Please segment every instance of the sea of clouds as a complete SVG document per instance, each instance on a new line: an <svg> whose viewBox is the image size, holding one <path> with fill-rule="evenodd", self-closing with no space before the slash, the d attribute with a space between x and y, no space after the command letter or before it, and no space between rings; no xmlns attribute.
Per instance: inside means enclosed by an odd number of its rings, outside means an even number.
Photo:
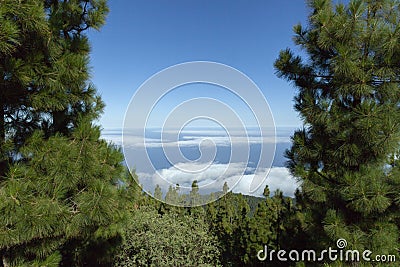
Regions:
<svg viewBox="0 0 400 267"><path fill-rule="evenodd" d="M247 162L204 162L193 160L166 165L158 164L158 159L153 160L153 166L144 166L149 164L141 157L135 158L135 162L127 165L134 167L141 183L147 192L152 192L158 183L163 189L171 185L179 184L181 188L189 190L193 180L197 180L200 188L205 187L206 191L201 193L217 192L222 190L223 183L227 182L233 192L261 197L266 184L272 193L279 188L286 196L293 197L296 189L299 185L297 181L283 164L285 162L283 151L290 146L290 138L293 128L278 128L274 137L273 132L268 136L261 138L257 132L247 131L248 136L243 136L242 131L236 134L233 130L228 135L223 131L212 129L187 129L176 134L176 130L166 130L162 132L152 130L145 134L146 138L141 137L143 133L125 131L123 138L121 129L104 130L101 137L117 145L124 145L123 150L125 154L140 151L144 153L150 149L161 152L177 147L183 151L190 151L189 149L197 148L201 151L206 151L210 148L220 149L230 147L233 143L238 146L252 146L263 145L270 146L276 143L276 149L274 164L265 168L256 168ZM253 180L260 181L256 191L250 191L250 186ZM197 170L195 171L184 171L186 170ZM166 183L160 185L161 181Z"/></svg>

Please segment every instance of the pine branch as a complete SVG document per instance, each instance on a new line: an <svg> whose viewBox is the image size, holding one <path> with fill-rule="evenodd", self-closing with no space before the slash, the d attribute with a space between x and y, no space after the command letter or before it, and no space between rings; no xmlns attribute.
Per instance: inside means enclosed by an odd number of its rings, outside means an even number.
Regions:
<svg viewBox="0 0 400 267"><path fill-rule="evenodd" d="M322 178L326 180L332 184L338 185L342 185L341 183L336 180L329 177L323 174L319 171L318 170L314 170L315 174L316 173Z"/></svg>

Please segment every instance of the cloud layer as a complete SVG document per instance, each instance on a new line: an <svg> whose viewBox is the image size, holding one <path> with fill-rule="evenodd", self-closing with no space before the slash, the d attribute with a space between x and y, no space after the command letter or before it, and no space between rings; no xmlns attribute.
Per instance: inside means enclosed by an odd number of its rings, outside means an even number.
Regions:
<svg viewBox="0 0 400 267"><path fill-rule="evenodd" d="M174 167L161 167L154 173L155 167L147 164L144 158L135 156L133 162L137 168L140 181L146 191L153 194L156 183L160 185L165 193L170 185L179 184L185 193L189 192L193 181L197 180L200 187L200 193L207 194L211 192L220 192L225 181L233 192L257 196L261 196L266 185L268 185L271 192L279 189L287 196L293 197L298 184L285 167L276 167L266 168L271 165L265 165L255 170L249 169L247 161L231 159L230 164L223 164L215 161L211 164L204 162L193 161L183 162L179 160L173 161ZM183 148L198 147L201 152L208 152L208 148L230 147L237 146L249 148L250 145L266 145L261 151L268 151L274 143L283 146L289 145L290 141L289 136L293 129L286 128L278 129L274 138L275 131L269 131L267 136L261 138L258 131L251 129L247 132L248 136L243 136L243 131L230 131L229 137L224 130L202 129L185 129L177 134L177 130L163 130L164 139L162 141L160 130L149 130L144 141L143 139L143 129L134 131L126 131L123 137L120 130L105 131L101 137L118 145L124 145L124 153L131 153L146 153L146 148L164 149L164 154L170 150L177 152L175 148ZM254 189L251 181L259 183L256 191L250 193L250 185Z"/></svg>
<svg viewBox="0 0 400 267"><path fill-rule="evenodd" d="M272 193L278 189L282 191L284 195L293 197L298 184L296 180L292 177L287 168L279 167L265 168L254 173L242 163L218 164L212 164L210 165L198 163L181 163L172 167L160 170L154 174L146 173L138 173L140 182L146 190L151 192L157 183L166 191L170 185L178 184L187 191L190 191L190 187L193 181L197 180L200 188L200 192L204 193L217 192L222 191L222 187L225 181L226 181L233 192L261 197L266 184ZM255 192L250 192L250 185L254 178L256 178L262 181L258 188Z"/></svg>
<svg viewBox="0 0 400 267"><path fill-rule="evenodd" d="M269 131L267 136L259 137L259 131L249 130L245 132L248 136L243 135L243 131L230 131L230 135L227 135L224 131L218 130L215 131L209 130L192 129L179 132L179 140L178 137L177 130L167 130L163 131L164 137L163 139L159 138L148 138L150 137L143 138L143 132L131 131L133 132L126 131L123 136L114 132L104 132L102 136L104 139L112 142L118 145L124 144L126 147L137 148L143 147L152 148L156 147L189 146L199 146L200 144L203 146L230 146L233 144L237 145L252 144L262 144L285 143L289 143L290 141L289 135L280 135L274 136L274 131ZM205 139L209 142L204 142Z"/></svg>

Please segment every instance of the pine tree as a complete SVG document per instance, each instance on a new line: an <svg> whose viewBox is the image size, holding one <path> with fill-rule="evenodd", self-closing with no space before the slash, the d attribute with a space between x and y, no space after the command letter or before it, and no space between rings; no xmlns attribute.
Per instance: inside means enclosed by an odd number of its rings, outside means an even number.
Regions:
<svg viewBox="0 0 400 267"><path fill-rule="evenodd" d="M250 208L246 200L242 194L236 194L235 197L236 204L235 221L235 226L232 237L233 238L232 254L233 261L235 264L235 266L243 266L248 262L246 258L247 247L249 235L248 236L249 224L250 219L249 214Z"/></svg>
<svg viewBox="0 0 400 267"><path fill-rule="evenodd" d="M29 98L32 80L38 80L41 73L46 66L43 58L47 49L43 45L50 37L48 24L46 21L42 1L26 1L17 3L16 1L1 1L0 8L0 72L2 75L0 83L0 178L1 181L7 169L9 161L13 161L11 152L14 145L10 142L13 140L18 144L24 137L24 133L36 125L37 116L30 114L30 109ZM29 119L32 123L26 123Z"/></svg>
<svg viewBox="0 0 400 267"><path fill-rule="evenodd" d="M234 205L235 205L232 192L228 192L229 189L226 183L223 188L225 194L217 201L217 209L216 220L214 224L215 233L218 237L221 244L221 262L225 265L231 266L234 263L232 258L233 236L234 231L235 227L234 222Z"/></svg>
<svg viewBox="0 0 400 267"><path fill-rule="evenodd" d="M0 246L3 258L10 262L20 263L41 260L46 261L49 257L62 256L62 263L66 266L86 264L95 259L101 260L100 256L107 256L106 251L98 250L107 248L106 244L114 238L118 239L124 223L124 210L127 205L124 201L124 191L117 190L117 185L122 177L123 169L120 163L122 159L121 153L112 146L103 141L99 140L100 130L87 122L83 122L73 133L73 139L58 135L45 140L42 133L38 132L33 135L25 146L20 150L27 162L12 165L0 190L1 229L0 234ZM93 258L89 258L94 251L103 252Z"/></svg>
<svg viewBox="0 0 400 267"><path fill-rule="evenodd" d="M288 165L293 175L301 181L302 198L305 205L305 218L309 223L307 231L315 247L325 248L333 245L338 238L346 238L350 248L369 249L376 253L396 253L395 248L399 246L399 189L400 177L396 167L389 164L391 159L396 158L399 150L400 132L400 114L399 110L400 96L400 11L399 2L395 0L354 0L345 5L339 4L334 7L329 0L312 0L310 4L312 11L306 28L300 25L294 27L296 44L304 49L305 57L297 56L289 49L281 51L279 58L275 63L278 75L292 82L298 90L295 100L295 109L299 112L304 124L303 128L295 132L292 138L292 147L287 153L289 160Z"/></svg>
<svg viewBox="0 0 400 267"><path fill-rule="evenodd" d="M100 114L103 104L89 81L89 42L84 32L89 28L99 29L104 22L108 10L105 0L85 1L30 0L24 1L0 0L0 72L2 76L0 83L0 215L0 254L2 265L53 266L72 266L108 264L113 256L113 250L120 240L125 217L125 210L129 204L127 192L132 192L128 183L131 179L125 175L121 163L123 159L121 152L112 145L100 139L100 129L92 123Z"/></svg>
<svg viewBox="0 0 400 267"><path fill-rule="evenodd" d="M180 197L178 191L179 190L178 187L174 187L171 185L170 185L165 197L166 204L167 203L168 203L172 205L179 205L184 203L180 203Z"/></svg>
<svg viewBox="0 0 400 267"><path fill-rule="evenodd" d="M210 226L210 227L213 231L215 228L215 224L217 213L216 203L215 198L215 193L213 192L211 192L209 196L207 205L203 208L205 208L207 221Z"/></svg>
<svg viewBox="0 0 400 267"><path fill-rule="evenodd" d="M283 230L279 231L278 243L281 248L287 251L294 250L296 249L300 251L306 250L311 248L315 245L309 241L309 238L306 233L306 230L309 225L312 225L312 221L308 221L309 213L304 212L304 203L302 193L298 188L295 193L295 204L291 198L286 198L285 204L285 208L281 216L281 223Z"/></svg>
<svg viewBox="0 0 400 267"><path fill-rule="evenodd" d="M12 162L13 156L35 130L43 130L46 138L59 132L69 136L75 128L80 117L87 117L94 119L98 117L104 105L96 94L95 89L88 79L90 75L88 66L90 49L88 39L84 33L89 28L99 29L104 23L107 11L106 0L84 1L33 0L25 1L2 0L0 7L0 69L2 76L0 87L0 142L3 160L0 166L0 176L4 175L8 165L5 158ZM7 152L4 145L6 141L13 141L13 147Z"/></svg>
<svg viewBox="0 0 400 267"><path fill-rule="evenodd" d="M191 190L189 194L189 200L190 206L197 206L201 204L201 201L199 192L199 188L197 180L192 181Z"/></svg>
<svg viewBox="0 0 400 267"><path fill-rule="evenodd" d="M189 215L195 218L204 218L205 212L204 206L200 206L204 204L205 200L199 193L199 188L197 180L193 180L191 187L191 190L188 197L189 197L189 207L187 207L187 211Z"/></svg>
<svg viewBox="0 0 400 267"><path fill-rule="evenodd" d="M154 191L154 195L153 195L155 199L160 200L164 199L162 197L162 192L161 187L157 184Z"/></svg>
<svg viewBox="0 0 400 267"><path fill-rule="evenodd" d="M222 191L223 195L224 195L228 193L229 189L229 187L226 181L225 180L223 187L223 193Z"/></svg>
<svg viewBox="0 0 400 267"><path fill-rule="evenodd" d="M248 239L245 259L246 257L247 264L251 264L257 266L263 263L256 258L258 250L263 250L265 245L267 245L269 249L276 249L276 227L274 227L276 221L276 217L273 211L273 205L272 201L270 197L270 192L267 184L264 190L263 195L266 199L264 201L259 203L255 212L254 216L250 219L249 223L248 232Z"/></svg>
<svg viewBox="0 0 400 267"><path fill-rule="evenodd" d="M287 249L285 237L287 234L288 228L293 227L291 224L293 223L292 218L294 211L292 199L288 197L283 196L283 192L278 189L275 192L273 197L271 198L272 202L270 208L271 213L274 217L272 226L274 230L275 240L275 246L278 250L282 248Z"/></svg>

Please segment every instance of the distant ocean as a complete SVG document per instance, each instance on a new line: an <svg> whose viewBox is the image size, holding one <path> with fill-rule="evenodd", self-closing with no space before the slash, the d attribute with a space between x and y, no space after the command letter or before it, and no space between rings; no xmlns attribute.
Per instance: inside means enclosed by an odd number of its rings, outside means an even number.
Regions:
<svg viewBox="0 0 400 267"><path fill-rule="evenodd" d="M149 129L134 132L125 131L124 138L121 129L106 129L102 131L102 138L112 142L117 145L122 145L124 140L123 150L129 167L134 168L139 176L140 181L150 193L156 186L152 181L156 172L172 183L178 183L183 186L189 187L193 179L198 180L200 186L215 181L220 174L231 182L230 178L238 177L244 166L244 178L237 183L232 190L239 193L261 196L266 183L272 192L277 189L282 190L286 196L292 196L298 185L285 167L285 150L291 147L290 138L296 128L290 127L278 127L276 131L275 138L267 137L261 140L259 131L252 129L247 129L247 137L239 136L228 136L226 132L212 128L189 128L179 132L171 130ZM261 150L265 153L272 153L275 143L275 155L268 168L257 169ZM256 192L250 193L248 191L250 175L266 176L265 181ZM232 157L232 145L233 141L240 154L242 149L249 152L247 160L236 161ZM195 176L179 171L176 167L183 169L202 167L202 163L206 168L201 173L197 172ZM226 169L227 164L231 164L228 173ZM146 144L144 148L143 141L143 134ZM221 170L225 169L225 173Z"/></svg>

